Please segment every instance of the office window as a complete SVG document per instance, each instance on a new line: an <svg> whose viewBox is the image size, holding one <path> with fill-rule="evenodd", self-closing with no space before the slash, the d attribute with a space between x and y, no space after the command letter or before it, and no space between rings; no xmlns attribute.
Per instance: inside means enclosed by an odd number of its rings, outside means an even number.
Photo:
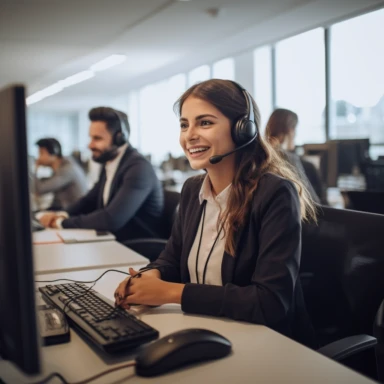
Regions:
<svg viewBox="0 0 384 384"><path fill-rule="evenodd" d="M383 47L384 25L384 9L357 17L334 25L331 29L331 117L330 135L332 139L369 138L371 143L384 143L384 51Z"/></svg>
<svg viewBox="0 0 384 384"><path fill-rule="evenodd" d="M273 103L272 96L273 94L272 75L271 46L265 46L254 50L254 90L255 100L260 110L261 118L261 132L264 133L265 127L269 117L273 110Z"/></svg>
<svg viewBox="0 0 384 384"><path fill-rule="evenodd" d="M164 121L167 123L164 127L164 136L167 137L167 147L163 154L163 158L170 153L171 153L173 157L177 157L185 155L180 146L179 141L179 135L180 131L179 120L178 116L174 113L173 106L176 101L184 92L187 88L187 79L185 74L179 74L170 78L167 82L167 96L166 94L167 102L166 107L164 110Z"/></svg>
<svg viewBox="0 0 384 384"><path fill-rule="evenodd" d="M77 113L60 113L35 111L28 108L27 113L28 145L28 153L36 158L38 154L38 148L35 144L39 139L49 137L55 138L60 142L64 156L70 155L72 151L79 149L78 130L79 132L78 119Z"/></svg>
<svg viewBox="0 0 384 384"><path fill-rule="evenodd" d="M204 65L194 69L188 73L188 87L189 87L198 82L204 81L210 79L211 77L211 73L210 68L208 65Z"/></svg>
<svg viewBox="0 0 384 384"><path fill-rule="evenodd" d="M228 58L215 62L212 66L212 78L223 79L234 80L235 78L235 63L233 58Z"/></svg>
<svg viewBox="0 0 384 384"><path fill-rule="evenodd" d="M163 81L149 85L140 90L139 95L139 116L140 138L140 147L143 154L151 156L152 163L158 165L167 158L169 153L175 156L179 156L183 154L179 144L179 128L178 119L173 110L174 103L186 89L186 75L180 74Z"/></svg>
<svg viewBox="0 0 384 384"><path fill-rule="evenodd" d="M130 127L130 138L129 140L132 145L137 148L140 148L141 143L140 141L139 118L139 95L137 91L131 91L128 96L128 116Z"/></svg>
<svg viewBox="0 0 384 384"><path fill-rule="evenodd" d="M296 134L296 144L323 142L325 141L325 63L324 32L322 28L319 28L282 41L276 45L276 99L277 107L290 109L297 113L299 117L299 122Z"/></svg>

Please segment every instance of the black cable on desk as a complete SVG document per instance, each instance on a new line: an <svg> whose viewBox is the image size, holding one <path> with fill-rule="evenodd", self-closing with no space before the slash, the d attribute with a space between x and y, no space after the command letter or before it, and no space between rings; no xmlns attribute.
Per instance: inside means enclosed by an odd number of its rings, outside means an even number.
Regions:
<svg viewBox="0 0 384 384"><path fill-rule="evenodd" d="M96 279L91 281L84 281L69 279L65 278L61 278L53 280L43 281L45 280L35 280L36 283L52 283L60 281L68 281L77 283L81 283L85 284L90 283L95 283L103 277L106 273L111 272L116 272L124 274L129 276L130 275L128 272L124 272L119 270L112 269L108 269L103 273ZM144 270L149 270L150 268L146 269Z"/></svg>
<svg viewBox="0 0 384 384"><path fill-rule="evenodd" d="M59 373L56 372L51 374L41 381L33 383L34 384L45 384L49 382L53 378L57 377L61 380L63 384L87 384L101 377L113 372L126 368L131 367L136 365L136 361L131 361L127 363L104 371L84 380L77 382L70 383Z"/></svg>

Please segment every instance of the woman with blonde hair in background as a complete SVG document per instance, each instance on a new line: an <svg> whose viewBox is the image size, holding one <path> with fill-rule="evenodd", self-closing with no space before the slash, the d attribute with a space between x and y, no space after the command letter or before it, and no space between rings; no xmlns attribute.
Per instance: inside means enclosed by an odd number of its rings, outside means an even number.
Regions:
<svg viewBox="0 0 384 384"><path fill-rule="evenodd" d="M288 109L278 108L271 115L266 125L265 134L267 140L293 168L307 188L314 202L328 205L326 197L326 192L320 177L319 173L313 164L299 157L295 152L295 139L296 129L298 122L298 115L294 112Z"/></svg>

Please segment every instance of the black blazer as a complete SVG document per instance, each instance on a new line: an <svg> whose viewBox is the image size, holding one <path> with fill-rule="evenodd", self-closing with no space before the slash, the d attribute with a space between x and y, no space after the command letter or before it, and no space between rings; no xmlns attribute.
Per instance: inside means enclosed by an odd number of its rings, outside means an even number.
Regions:
<svg viewBox="0 0 384 384"><path fill-rule="evenodd" d="M112 183L109 198L105 207L103 203L103 192L106 179L104 167L101 173L99 180L87 194L68 209L70 217L62 222L63 228L84 228L109 231L115 234L117 240L122 241L129 239L145 237L157 237L164 203L162 187L150 163L130 145L125 152L120 162Z"/></svg>
<svg viewBox="0 0 384 384"><path fill-rule="evenodd" d="M266 174L260 180L254 195L252 205L244 227L238 231L236 253L234 257L224 252L221 272L223 286L204 285L190 283L187 261L198 227L202 212L202 206L199 202L199 193L203 179L202 175L187 180L183 187L178 215L173 226L172 234L159 258L149 265L160 270L163 280L186 284L181 298L182 311L205 315L220 316L265 325L306 345L315 347L314 334L305 307L299 277L301 246L301 224L298 194L293 184L287 180L271 174Z"/></svg>

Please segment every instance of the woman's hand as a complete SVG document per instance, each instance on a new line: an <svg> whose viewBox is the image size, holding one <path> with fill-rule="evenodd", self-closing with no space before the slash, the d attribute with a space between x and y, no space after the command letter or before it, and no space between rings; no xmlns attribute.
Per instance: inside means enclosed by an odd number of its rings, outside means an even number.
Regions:
<svg viewBox="0 0 384 384"><path fill-rule="evenodd" d="M131 268L130 267L129 272L131 276L125 279L118 287L115 292L116 305L117 305L129 310L129 304L135 304L152 305L156 306L168 303L181 303L181 297L184 286L183 284L179 284L166 282L160 279L160 272L157 270L153 270L142 273Z"/></svg>
<svg viewBox="0 0 384 384"><path fill-rule="evenodd" d="M161 277L160 271L156 269L153 269L142 272L133 270L134 269L130 268L129 272L131 276L129 276L122 281L118 286L115 291L114 296L116 299L116 304L128 295L128 287L132 276L136 276L139 272L141 274L145 273L146 274L160 279Z"/></svg>
<svg viewBox="0 0 384 384"><path fill-rule="evenodd" d="M42 217L41 216L39 220L42 225L47 228L50 227L51 227L52 223L56 220L57 217L55 212L47 212Z"/></svg>

